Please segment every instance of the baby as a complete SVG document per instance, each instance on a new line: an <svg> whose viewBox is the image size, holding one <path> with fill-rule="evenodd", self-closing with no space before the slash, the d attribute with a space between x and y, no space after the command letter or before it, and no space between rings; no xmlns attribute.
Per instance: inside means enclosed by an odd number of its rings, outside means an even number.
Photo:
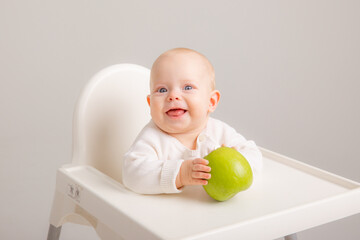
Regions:
<svg viewBox="0 0 360 240"><path fill-rule="evenodd" d="M125 186L135 192L145 194L176 193L181 192L183 187L189 185L206 185L211 176L211 170L207 160L202 158L220 146L232 147L239 151L248 161L255 172L260 171L262 166L262 157L261 153L253 141L248 141L229 126L223 122L208 116L217 108L220 97L219 91L215 89L215 76L213 67L205 56L193 50L184 48L175 48L160 55L152 65L150 80L150 94L146 97L150 108L152 120L143 128L128 152L124 155L123 168L123 182Z"/></svg>

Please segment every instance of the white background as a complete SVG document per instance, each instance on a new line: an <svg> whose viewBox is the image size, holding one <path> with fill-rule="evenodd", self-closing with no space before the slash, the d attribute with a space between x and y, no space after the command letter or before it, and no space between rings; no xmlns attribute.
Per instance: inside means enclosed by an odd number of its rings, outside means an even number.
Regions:
<svg viewBox="0 0 360 240"><path fill-rule="evenodd" d="M12 1L0 0L0 239L46 239L49 215L54 191L56 169L71 160L71 141L72 115L77 98L81 90L92 75L104 67L118 63L136 63L150 68L153 61L163 51L176 47L190 47L206 55L215 67L218 88L222 94L221 102L214 116L230 124L246 137L255 140L258 145L332 172L356 181L360 181L360 123L360 0L250 1L188 1L120 1L71 0L55 1L36 0L28 1ZM360 239L360 214L299 233L300 240L320 239ZM67 224L63 226L61 239L98 239L94 229Z"/></svg>

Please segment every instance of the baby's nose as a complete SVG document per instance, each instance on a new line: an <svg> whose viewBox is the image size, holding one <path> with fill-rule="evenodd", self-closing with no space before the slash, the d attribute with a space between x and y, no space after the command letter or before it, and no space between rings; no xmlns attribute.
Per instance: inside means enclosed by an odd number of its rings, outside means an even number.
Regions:
<svg viewBox="0 0 360 240"><path fill-rule="evenodd" d="M168 100L170 101L179 100L181 99L177 96L169 96Z"/></svg>
<svg viewBox="0 0 360 240"><path fill-rule="evenodd" d="M170 93L168 97L168 101L171 101L180 100L180 97L178 93L174 91L170 92Z"/></svg>

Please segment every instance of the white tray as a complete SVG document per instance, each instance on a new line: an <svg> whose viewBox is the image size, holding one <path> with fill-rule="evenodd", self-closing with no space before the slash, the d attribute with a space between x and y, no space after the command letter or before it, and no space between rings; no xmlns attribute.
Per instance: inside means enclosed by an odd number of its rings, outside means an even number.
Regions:
<svg viewBox="0 0 360 240"><path fill-rule="evenodd" d="M82 166L75 166L64 167L59 170L58 181L65 193L69 184L79 184L81 190L79 198L75 199L86 210L95 216L100 216L99 220L116 232L128 239L274 239L355 214L360 212L360 184L313 167L265 149L261 149L264 157L264 168L262 176L257 178L250 189L240 193L230 200L223 202L218 202L209 197L202 187L186 187L182 193L167 195L139 195L127 190L119 183L106 176L92 167ZM93 209L95 203L98 207L95 213Z"/></svg>

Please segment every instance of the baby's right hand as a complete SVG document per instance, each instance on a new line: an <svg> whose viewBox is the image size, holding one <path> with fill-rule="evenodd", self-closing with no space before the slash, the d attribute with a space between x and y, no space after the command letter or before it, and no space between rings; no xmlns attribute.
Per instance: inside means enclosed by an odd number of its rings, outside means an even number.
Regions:
<svg viewBox="0 0 360 240"><path fill-rule="evenodd" d="M179 172L176 179L176 188L180 188L187 185L206 185L207 183L207 179L211 179L211 174L209 173L212 169L208 166L208 160L200 158L196 158L198 159L190 160L185 160L182 164Z"/></svg>

